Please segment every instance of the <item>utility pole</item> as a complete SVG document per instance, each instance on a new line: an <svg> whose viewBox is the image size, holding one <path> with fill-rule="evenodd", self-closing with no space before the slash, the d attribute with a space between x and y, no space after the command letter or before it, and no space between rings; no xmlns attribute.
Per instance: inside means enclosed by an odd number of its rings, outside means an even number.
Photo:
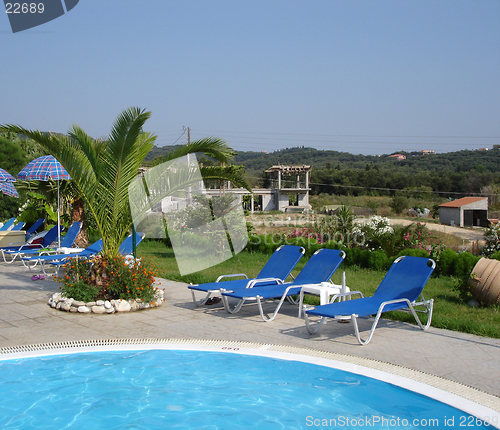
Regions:
<svg viewBox="0 0 500 430"><path fill-rule="evenodd" d="M187 203L189 207L190 203L191 205L191 198L192 188L190 187L188 187ZM190 143L190 127L188 127L186 128L183 129L187 132L187 145L191 144ZM188 152L187 156L188 172L190 172L190 155Z"/></svg>

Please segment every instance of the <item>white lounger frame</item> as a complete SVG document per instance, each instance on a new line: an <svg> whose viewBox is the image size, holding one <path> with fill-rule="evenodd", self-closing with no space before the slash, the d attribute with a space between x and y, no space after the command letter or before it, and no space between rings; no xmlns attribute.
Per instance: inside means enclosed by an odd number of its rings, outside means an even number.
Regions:
<svg viewBox="0 0 500 430"><path fill-rule="evenodd" d="M398 309L398 311L411 312L420 328L425 331L430 327L432 319L434 299L425 300L421 293L419 302L411 302L407 299L399 299L382 302L376 315L368 336L366 340L361 339L357 319L359 316L356 314L340 316L336 316L336 318L322 317L318 323L317 327L313 329L307 313L304 309L306 327L309 333L312 334L318 333L328 319L341 320L345 320L350 317L353 323L356 337L359 343L364 346L368 344L371 340L381 316L384 311L385 306L396 303L406 303L408 308ZM359 291L354 291L344 294L340 294L333 296L330 303L332 303L338 298L344 298L349 299L354 295L358 295L362 298L365 296ZM427 322L424 326L418 317L417 312L429 314ZM424 306L425 310L415 309L416 306Z"/></svg>

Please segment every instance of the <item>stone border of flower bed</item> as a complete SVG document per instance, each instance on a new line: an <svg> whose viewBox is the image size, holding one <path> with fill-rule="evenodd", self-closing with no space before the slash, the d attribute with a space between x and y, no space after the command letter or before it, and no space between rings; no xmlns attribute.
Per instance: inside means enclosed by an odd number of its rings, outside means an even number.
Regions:
<svg viewBox="0 0 500 430"><path fill-rule="evenodd" d="M154 302L145 302L141 299L131 299L127 300L119 299L106 301L100 300L89 302L78 301L71 298L66 298L60 293L54 293L48 301L48 305L59 310L74 313L112 314L116 312L132 312L161 306L164 301L164 290L157 289Z"/></svg>

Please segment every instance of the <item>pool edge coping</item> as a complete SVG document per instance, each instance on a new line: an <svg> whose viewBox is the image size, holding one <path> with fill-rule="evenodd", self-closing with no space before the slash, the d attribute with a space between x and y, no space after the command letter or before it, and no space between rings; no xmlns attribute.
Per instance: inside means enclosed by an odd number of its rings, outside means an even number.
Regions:
<svg viewBox="0 0 500 430"><path fill-rule="evenodd" d="M252 355L258 355L289 360L296 360L339 369L366 376L396 385L438 400L484 420L493 411L497 417L497 425L489 424L500 429L500 398L470 386L417 370L376 360L349 355L300 347L252 342L196 339L164 338L133 338L131 339L103 339L66 341L4 347L0 347L0 360L15 359L69 353L118 350L127 347L134 350L143 349L194 349L218 352L225 352Z"/></svg>

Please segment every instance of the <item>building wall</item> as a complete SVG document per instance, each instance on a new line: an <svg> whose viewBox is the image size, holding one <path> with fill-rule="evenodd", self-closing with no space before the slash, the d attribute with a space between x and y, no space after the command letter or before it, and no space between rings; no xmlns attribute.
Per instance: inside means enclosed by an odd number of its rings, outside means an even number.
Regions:
<svg viewBox="0 0 500 430"><path fill-rule="evenodd" d="M277 209L284 212L286 207L290 206L289 205L289 195L287 194L278 193L277 195L278 197L278 205Z"/></svg>
<svg viewBox="0 0 500 430"><path fill-rule="evenodd" d="M268 211L275 210L276 206L274 201L275 199L275 195L273 194L265 194L263 195L262 196L262 210L264 211Z"/></svg>
<svg viewBox="0 0 500 430"><path fill-rule="evenodd" d="M310 207L309 202L309 197L308 193L303 193L305 194L298 194L298 206L308 207L308 208Z"/></svg>
<svg viewBox="0 0 500 430"><path fill-rule="evenodd" d="M466 205L462 206L462 209L465 210L473 209L474 210L488 210L488 200L486 197L485 199Z"/></svg>
<svg viewBox="0 0 500 430"><path fill-rule="evenodd" d="M439 221L441 224L448 225L463 226L463 221L461 217L461 212L460 208L441 207L439 210Z"/></svg>

